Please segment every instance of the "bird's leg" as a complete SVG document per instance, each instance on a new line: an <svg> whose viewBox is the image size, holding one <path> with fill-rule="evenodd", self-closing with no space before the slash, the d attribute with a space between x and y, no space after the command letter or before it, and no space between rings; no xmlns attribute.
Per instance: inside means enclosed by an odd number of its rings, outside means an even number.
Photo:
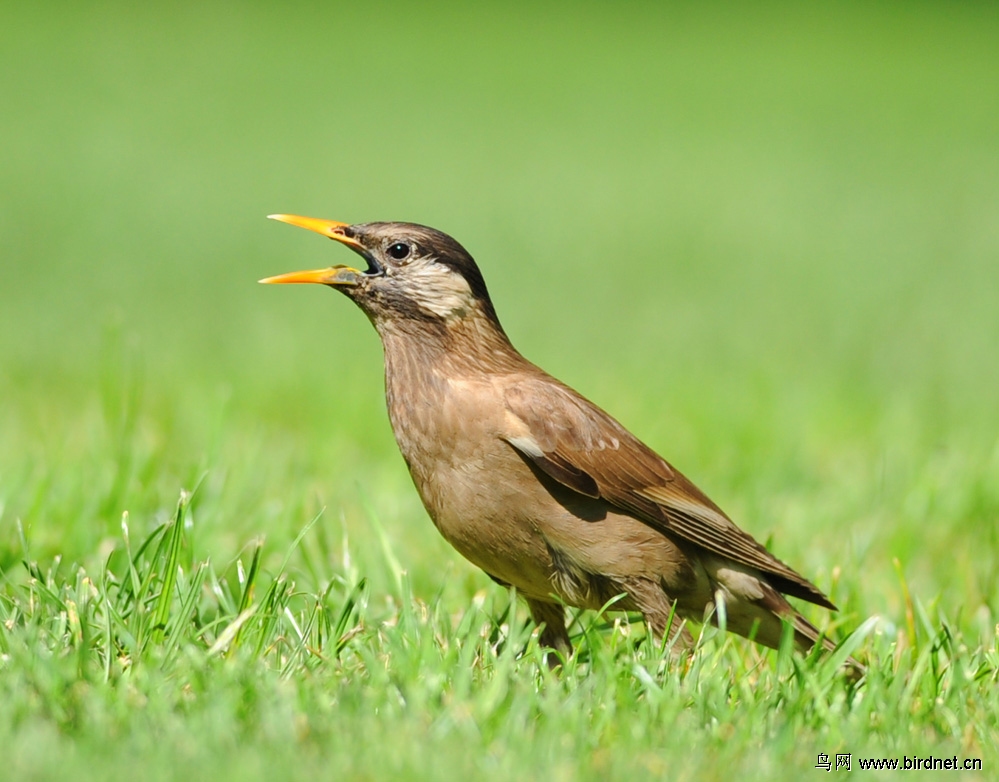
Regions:
<svg viewBox="0 0 999 782"><path fill-rule="evenodd" d="M675 612L675 601L668 596L660 584L646 578L623 578L615 582L618 587L628 595L627 602L621 606L632 610L639 610L655 638L660 641L665 640L673 658L677 659L693 648L694 643L692 635L686 625Z"/></svg>
<svg viewBox="0 0 999 782"><path fill-rule="evenodd" d="M655 614L642 614L645 620L657 640L665 640L672 658L679 659L692 650L694 645L694 639L685 622L675 615L668 614L664 617L657 613Z"/></svg>
<svg viewBox="0 0 999 782"><path fill-rule="evenodd" d="M538 625L545 624L539 639L540 645L559 652L566 658L571 654L572 648L570 639L565 625L564 608L559 604L527 599L527 603L533 620ZM550 653L547 657L550 668L557 667L560 663L559 659Z"/></svg>

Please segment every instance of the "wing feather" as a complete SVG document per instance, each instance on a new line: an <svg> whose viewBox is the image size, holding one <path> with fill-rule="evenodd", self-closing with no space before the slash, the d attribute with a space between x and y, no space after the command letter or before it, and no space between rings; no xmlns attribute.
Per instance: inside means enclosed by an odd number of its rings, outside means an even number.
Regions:
<svg viewBox="0 0 999 782"><path fill-rule="evenodd" d="M549 377L523 376L518 382L509 384L505 390L506 409L523 425L517 435L506 438L510 444L552 478L583 495L600 498L666 535L681 538L716 554L766 573L774 587L785 593L825 607L836 609L820 590L774 556L746 532L740 529L698 488L609 415L571 389Z"/></svg>

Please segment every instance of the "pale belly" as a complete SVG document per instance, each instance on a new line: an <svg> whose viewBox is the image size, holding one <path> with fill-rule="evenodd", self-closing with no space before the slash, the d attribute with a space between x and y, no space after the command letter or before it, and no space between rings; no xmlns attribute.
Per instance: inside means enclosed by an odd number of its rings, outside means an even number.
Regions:
<svg viewBox="0 0 999 782"><path fill-rule="evenodd" d="M566 603L584 608L600 608L609 597L622 591L614 585L626 579L670 579L679 560L674 543L636 519L621 514L600 501L577 494L534 470L503 437L508 425L502 396L487 382L458 381L425 375L419 385L428 395L417 401L410 396L406 408L392 404L403 395L389 393L389 412L395 436L426 509L442 536L465 558L497 580L512 585L527 597L549 602L554 594Z"/></svg>
<svg viewBox="0 0 999 782"><path fill-rule="evenodd" d="M525 464L524 473L508 465L503 470L438 468L433 476L423 476L411 471L422 500L438 531L462 556L494 578L515 587L525 596L546 601L557 589L556 570L549 544L542 530L545 523L529 510L536 504L523 488L532 478ZM523 482L511 479L511 471Z"/></svg>
<svg viewBox="0 0 999 782"><path fill-rule="evenodd" d="M492 469L474 470L439 469L436 478L414 477L422 498L438 530L459 553L491 576L514 587L526 597L549 602L553 594L568 605L598 610L612 597L626 590L623 585L632 579L646 579L655 583L687 581L691 575L680 572L682 560L673 542L640 521L568 490L545 485L511 447L509 457L498 449Z"/></svg>

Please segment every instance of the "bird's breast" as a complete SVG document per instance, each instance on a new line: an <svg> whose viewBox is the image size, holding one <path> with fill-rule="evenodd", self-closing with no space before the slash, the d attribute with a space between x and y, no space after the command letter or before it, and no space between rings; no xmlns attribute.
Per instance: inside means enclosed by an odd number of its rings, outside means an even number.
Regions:
<svg viewBox="0 0 999 782"><path fill-rule="evenodd" d="M610 596L592 585L607 582L603 576L624 577L675 578L679 562L675 545L648 526L609 507L603 500L582 496L535 471L508 442L514 432L503 393L516 379L484 375L471 378L425 366L406 365L404 372L392 372L387 361L386 388L392 429L423 503L439 532L466 559L501 581L516 586L524 595L547 601L553 592L570 604L597 608Z"/></svg>
<svg viewBox="0 0 999 782"><path fill-rule="evenodd" d="M495 577L512 584L528 594L547 596L551 591L552 560L544 539L533 518L544 514L532 512L539 499L533 494L537 487L526 464L500 436L505 410L501 395L488 380L470 380L444 376L424 367L418 376L413 368L405 374L386 373L386 391L390 421L398 444L427 512L444 538L468 560Z"/></svg>

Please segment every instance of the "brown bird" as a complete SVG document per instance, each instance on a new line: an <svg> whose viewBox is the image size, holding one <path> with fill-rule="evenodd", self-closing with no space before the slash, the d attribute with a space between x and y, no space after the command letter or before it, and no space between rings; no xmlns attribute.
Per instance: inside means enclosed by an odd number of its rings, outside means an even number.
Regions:
<svg viewBox="0 0 999 782"><path fill-rule="evenodd" d="M604 411L521 356L502 329L480 271L470 254L452 237L426 226L396 222L350 224L290 215L270 215L274 219L312 230L346 245L366 260L365 270L341 266L269 277L262 283L319 283L335 288L353 300L371 320L384 345L387 407L395 437L427 512L442 535L461 554L500 584L513 586L525 597L534 621L543 627L540 643L567 654L572 651L562 605L596 610L623 594L613 608L640 612L656 637L667 636L672 616L698 621L723 615L727 629L777 649L785 622L791 625L797 647L809 650L821 634L787 602L783 594L835 610L827 596L734 524L702 491ZM691 644L686 626L672 630L680 649Z"/></svg>

